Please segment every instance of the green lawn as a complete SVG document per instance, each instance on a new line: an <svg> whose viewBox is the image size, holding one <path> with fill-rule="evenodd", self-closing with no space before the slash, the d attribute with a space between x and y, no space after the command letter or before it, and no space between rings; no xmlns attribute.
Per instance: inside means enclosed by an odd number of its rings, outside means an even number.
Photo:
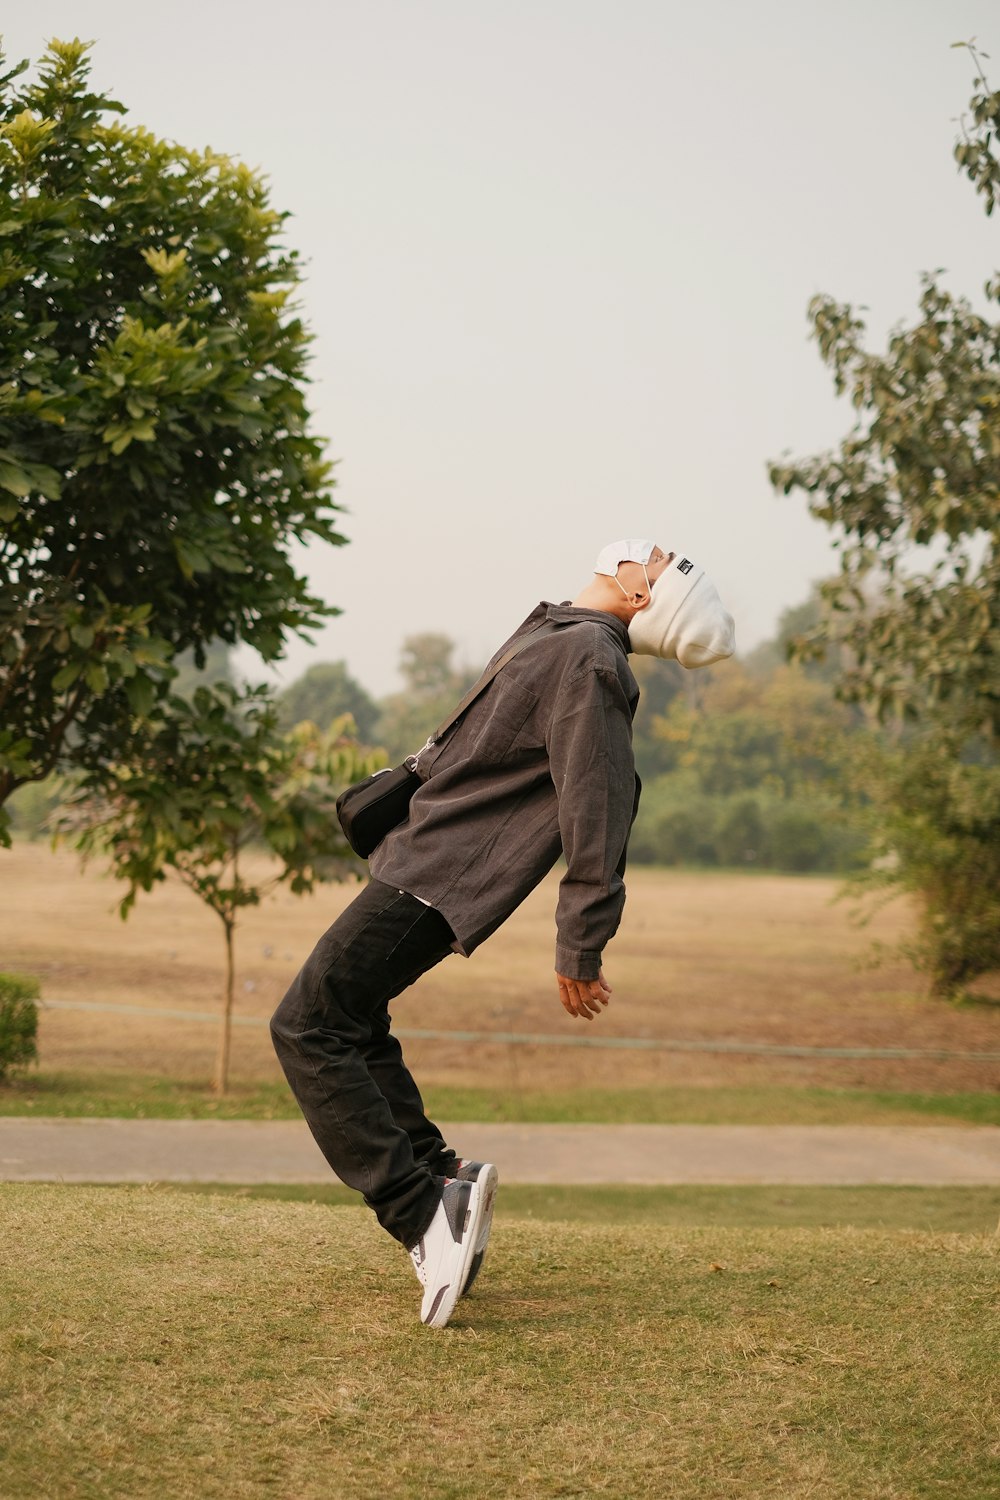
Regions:
<svg viewBox="0 0 1000 1500"><path fill-rule="evenodd" d="M759 1087L681 1087L500 1092L486 1089L429 1087L424 1092L429 1113L442 1121L604 1123L834 1124L1000 1123L1000 1092L938 1094L770 1085ZM0 1086L0 1115L24 1116L153 1118L298 1119L298 1106L284 1083L235 1082L226 1098L214 1097L208 1085L122 1070L74 1073L43 1070L18 1077Z"/></svg>
<svg viewBox="0 0 1000 1500"><path fill-rule="evenodd" d="M847 1229L540 1221L504 1210L478 1287L447 1331L433 1332L418 1324L419 1288L403 1252L357 1209L154 1189L15 1186L0 1190L0 1488L5 1496L58 1496L60 1500L260 1500L276 1496L307 1500L505 1500L608 1496L620 1500L720 1500L724 1497L843 1500L981 1500L1000 1493L996 1384L998 1239L990 1235Z"/></svg>
<svg viewBox="0 0 1000 1500"><path fill-rule="evenodd" d="M768 1227L840 1227L988 1233L1000 1224L1000 1187L959 1185L930 1187L900 1186L788 1186L784 1185L574 1186L503 1184L496 1213L501 1217L596 1224L755 1228ZM171 1191L349 1207L367 1213L357 1193L340 1185L241 1184L171 1184Z"/></svg>

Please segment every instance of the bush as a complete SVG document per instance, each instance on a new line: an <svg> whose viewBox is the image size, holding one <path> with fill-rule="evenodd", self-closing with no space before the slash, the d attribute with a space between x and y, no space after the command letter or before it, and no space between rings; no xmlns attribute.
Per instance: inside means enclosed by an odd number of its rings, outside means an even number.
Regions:
<svg viewBox="0 0 1000 1500"><path fill-rule="evenodd" d="M731 802L718 821L716 845L721 862L726 866L760 863L764 854L765 831L764 819L757 801L753 796L739 798Z"/></svg>
<svg viewBox="0 0 1000 1500"><path fill-rule="evenodd" d="M658 862L668 865L691 864L709 866L718 863L715 846L715 820L711 805L680 808L660 821L655 830L655 839L659 851Z"/></svg>
<svg viewBox="0 0 1000 1500"><path fill-rule="evenodd" d="M871 887L912 894L917 900L918 940L907 950L917 967L930 976L933 993L954 999L966 993L969 983L982 975L1000 972L1000 766L985 746L964 742L959 735L934 730L893 747L874 747L866 766L875 824L875 850L881 857L863 883Z"/></svg>
<svg viewBox="0 0 1000 1500"><path fill-rule="evenodd" d="M657 778L643 792L638 819L629 843L629 858L636 863L669 866L688 864L699 865L714 865L718 863L715 845L717 800L692 791L689 777L681 774Z"/></svg>
<svg viewBox="0 0 1000 1500"><path fill-rule="evenodd" d="M12 973L0 973L0 1082L10 1069L24 1066L37 1059L37 1036L38 1014L35 1002L39 993L39 982L30 976Z"/></svg>
<svg viewBox="0 0 1000 1500"><path fill-rule="evenodd" d="M748 867L794 873L814 872L849 873L865 866L867 841L861 827L830 797L817 792L809 798L788 798L764 788L729 796L705 794L688 772L679 772L656 778L644 789L639 816L629 844L629 859L636 864Z"/></svg>
<svg viewBox="0 0 1000 1500"><path fill-rule="evenodd" d="M768 832L769 864L778 870L799 873L816 871L828 866L828 849L823 817L792 805L776 813L770 821Z"/></svg>

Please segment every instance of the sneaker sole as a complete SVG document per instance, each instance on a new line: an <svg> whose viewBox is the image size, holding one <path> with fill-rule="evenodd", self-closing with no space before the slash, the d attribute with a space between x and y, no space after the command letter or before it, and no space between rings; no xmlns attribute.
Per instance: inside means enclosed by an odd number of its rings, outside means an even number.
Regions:
<svg viewBox="0 0 1000 1500"><path fill-rule="evenodd" d="M456 1265L455 1274L451 1282L439 1289L426 1315L421 1319L427 1327L440 1328L446 1326L455 1308L468 1277L470 1267L481 1235L487 1195L481 1190L478 1182L471 1182L467 1224L463 1233L462 1254Z"/></svg>
<svg viewBox="0 0 1000 1500"><path fill-rule="evenodd" d="M487 1172L478 1176L477 1181L483 1188L485 1200L480 1231L477 1243L461 1293L462 1298L468 1294L481 1268L490 1237L496 1193L498 1185L498 1173L494 1164L487 1164Z"/></svg>

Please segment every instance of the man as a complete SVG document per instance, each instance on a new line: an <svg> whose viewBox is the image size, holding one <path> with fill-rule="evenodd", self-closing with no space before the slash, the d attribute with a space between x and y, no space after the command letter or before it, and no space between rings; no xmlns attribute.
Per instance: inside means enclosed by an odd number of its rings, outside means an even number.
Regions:
<svg viewBox="0 0 1000 1500"><path fill-rule="evenodd" d="M497 1176L494 1165L459 1159L428 1117L390 1026L388 1002L451 952L467 955L502 923L563 854L566 864L557 905L556 978L560 1002L571 1017L591 1021L607 1005L612 991L602 972L602 951L617 931L625 899L623 879L628 834L639 803L630 734L639 691L627 661L630 649L700 667L733 653L733 623L704 571L682 554L664 553L652 540L628 539L601 550L593 579L570 604L540 604L492 660L527 635L538 634L507 662L448 734L418 754L419 787L411 800L409 820L389 833L370 858L371 881L319 942L272 1019L274 1048L316 1140L339 1179L362 1192L384 1228L409 1250L424 1291L421 1320L442 1328L479 1271L490 1231Z"/></svg>

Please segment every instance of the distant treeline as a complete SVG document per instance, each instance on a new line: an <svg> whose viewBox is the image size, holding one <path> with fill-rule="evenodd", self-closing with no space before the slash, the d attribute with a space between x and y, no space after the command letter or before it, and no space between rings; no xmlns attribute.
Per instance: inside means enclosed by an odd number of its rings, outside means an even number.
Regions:
<svg viewBox="0 0 1000 1500"><path fill-rule="evenodd" d="M630 658L642 692L633 730L636 764L644 786L639 816L630 843L630 863L760 868L784 871L850 872L864 864L866 841L850 779L851 745L861 717L837 701L833 689L837 660L789 664L789 643L817 621L820 605L816 596L783 614L774 637L741 659L699 673L647 657ZM456 643L445 635L425 633L406 638L400 656L403 690L377 701L351 676L343 662L320 663L308 669L279 696L282 717L289 727L305 718L322 725L347 712L353 716L361 742L383 747L391 763L416 750L477 676L477 667L456 665Z"/></svg>
<svg viewBox="0 0 1000 1500"><path fill-rule="evenodd" d="M644 787L639 816L629 845L631 863L847 872L864 862L865 841L846 769L856 714L834 699L834 663L789 664L788 641L812 623L819 607L812 601L783 615L776 636L746 657L697 674L644 656L631 658L642 692L634 727L636 762ZM309 720L322 727L350 713L361 745L381 747L391 763L416 750L478 674L476 669L455 664L456 643L443 634L423 633L405 639L399 660L404 689L377 701L354 679L342 661L315 663L277 697L283 727ZM25 787L14 800L13 825L24 835L38 835L58 793L51 783ZM229 654L220 645L200 672L184 660L174 689L184 696L200 681L230 678Z"/></svg>

